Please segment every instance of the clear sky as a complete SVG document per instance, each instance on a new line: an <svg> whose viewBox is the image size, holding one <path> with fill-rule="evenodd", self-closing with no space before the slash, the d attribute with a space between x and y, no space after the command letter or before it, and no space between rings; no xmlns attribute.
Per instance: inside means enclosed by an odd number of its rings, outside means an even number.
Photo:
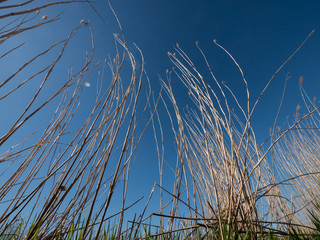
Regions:
<svg viewBox="0 0 320 240"><path fill-rule="evenodd" d="M218 81L225 81L240 100L245 100L244 86L239 71L224 52L213 44L213 38L231 53L242 67L250 89L252 102L256 100L264 86L279 67L296 49L314 28L315 33L293 59L280 71L262 100L255 115L255 126L261 131L260 141L264 140L274 119L281 96L286 76L290 74L282 115L283 119L288 115L292 116L297 104L302 104L299 92L298 81L300 75L304 77L304 87L309 92L311 97L319 95L318 87L320 38L319 31L320 18L318 11L320 5L319 1L309 1L303 4L298 1L145 1L131 1L119 0L112 3L124 29L128 43L134 42L140 47L144 54L147 63L146 69L154 85L158 84L157 73L165 79L165 69L173 67L167 56L167 51L174 52L175 43L179 43L180 47L205 70L203 62L194 42L199 41L199 45L205 52ZM108 13L107 29L113 22Z"/></svg>
<svg viewBox="0 0 320 240"><path fill-rule="evenodd" d="M139 53L134 47L133 42L142 50L146 63L145 67L156 95L160 88L159 76L165 80L165 71L173 66L168 57L167 52L173 52L176 42L182 48L204 73L204 77L209 75L194 41L199 41L199 45L204 51L219 82L225 81L238 98L241 104L245 104L245 88L239 72L234 64L224 52L212 43L214 39L232 54L243 70L248 83L253 103L273 74L290 55L294 52L314 28L315 33L295 56L278 74L258 106L253 121L260 144L268 137L269 128L272 127L280 100L286 76L290 75L282 111L278 122L281 126L288 116L293 118L297 104L303 105L299 90L299 77L303 75L305 88L311 97L320 98L320 14L320 2L316 0L305 1L269 0L270 1L206 0L113 0L111 3L122 25L128 46L139 59ZM106 23L104 23L87 4L77 4L43 10L40 14L50 16L65 10L60 21L46 29L24 36L29 41L19 57L9 58L3 64L2 75L9 74L11 68L31 54L36 47L64 38L72 28L78 26L81 19L90 20L95 38L95 55L103 60L109 53L112 57L115 52L112 33L120 33L116 21L105 0L93 4ZM153 133L151 126L145 135L132 166L132 186L129 190L129 203L143 195L147 197L153 185L158 179L158 161L155 152ZM63 76L66 76L68 60L73 67L84 63L86 51L91 51L89 31L81 30L62 65L59 66L61 79L57 79L57 84L63 82ZM163 107L159 112L163 118L166 148L165 159L174 168L176 159L174 141L170 132L171 127ZM1 112L6 112L10 117L1 116L0 121L3 129L9 125L19 107L23 108L25 95L21 93L20 98L11 99L0 105ZM95 99L96 87L94 77L87 82L91 85L85 89L82 101L90 108L90 103ZM185 90L176 78L173 84L179 104L185 105ZM168 167L167 187L171 187ZM42 120L29 127L38 127ZM15 39L18 43L25 39ZM55 84L51 83L50 87L55 88ZM0 129L2 135L4 130Z"/></svg>

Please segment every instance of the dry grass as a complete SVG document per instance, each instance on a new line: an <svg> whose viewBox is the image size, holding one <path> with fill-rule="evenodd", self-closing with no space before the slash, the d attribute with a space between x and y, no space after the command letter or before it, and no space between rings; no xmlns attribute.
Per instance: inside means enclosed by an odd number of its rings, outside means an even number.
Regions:
<svg viewBox="0 0 320 240"><path fill-rule="evenodd" d="M168 54L175 67L172 71L168 72L167 81L162 81L164 89L173 106L174 114L167 108L174 130L178 150L174 198L170 214L172 222L167 231L173 230L173 221L182 221L178 212L178 204L188 206L190 216L184 220L187 225L196 228L201 225L206 233L213 226L219 230L223 240L224 223L232 231L245 231L250 230L258 233L272 227L284 231L290 225L301 225L305 226L309 225L307 214L308 205L319 198L319 159L318 107L315 100L310 99L303 88L301 78L300 83L301 91L308 112L302 118L297 112L295 121L284 130L275 129L277 121L276 117L270 139L261 145L257 142L256 133L252 126L252 117L258 103L272 81L280 70L295 54L313 33L313 30L299 47L278 69L267 84L256 101L252 105L248 84L241 68L231 54L214 40L214 44L224 51L232 60L240 71L246 91L247 106L241 106L234 93L224 82L220 83L213 73L204 53L196 42L197 47L211 75L211 79L203 77L192 61L177 44L174 54ZM171 84L171 78L178 78L185 85L185 90L192 101L193 106L187 106L185 111L180 109ZM277 117L281 109L283 96L279 106ZM233 110L235 104L239 109Z"/></svg>
<svg viewBox="0 0 320 240"><path fill-rule="evenodd" d="M0 221L2 231L6 232L6 226L10 226L21 216L30 216L24 223L24 228L30 228L25 239L31 239L35 236L42 239L53 238L58 234L67 234L74 225L86 220L82 228L83 238L87 238L89 233L94 228L97 235L110 217L107 211L117 185L122 195L122 207L115 216L119 216L118 235L122 227L123 215L125 210L128 173L133 155L147 125L140 126L140 121L148 106L148 95L146 102L142 103L143 110L137 115L137 110L144 73L144 61L141 53L142 65L138 73L135 58L127 48L125 41L115 35L115 40L120 50L113 60L105 61L100 72L97 67L98 63L94 61L94 41L90 25L81 23L65 40L55 43L47 49L31 58L6 79L2 79L0 84L1 92L0 101L20 93L19 89L30 83L35 77L44 76L42 82L23 110L5 133L0 137L0 146L4 146L13 138L17 139L17 134L23 135L25 127L29 122L36 121L37 115L53 102L60 98L59 103L55 110L50 112L52 119L37 140L34 136L29 136L6 151L0 157L2 163L8 163L7 167L1 176L0 199L1 204ZM69 68L69 75L64 84L54 93L39 97L49 81L54 81L53 75L56 66L63 57L70 40L76 35L80 28L88 28L91 35L92 41L92 50L82 68L76 72ZM0 16L1 19L9 19L10 23L2 28L0 34L0 44L19 34L56 21L58 17L51 18L38 16L40 10L53 5L80 2L87 3L87 1L73 1L49 3L27 10L15 11L16 8L26 5L34 1L26 1L20 4L4 7L12 9L12 13ZM98 72L96 100L94 105L86 120L79 122L79 101L86 81L93 72ZM57 52L56 57L49 65L25 78L19 79L19 83L14 86L14 82L19 74L27 69L34 61L45 58L52 51ZM129 59L131 70L131 76L123 83L121 75L125 59ZM110 83L106 88L103 83L105 68L110 68L111 76L107 79ZM0 57L4 59L7 55L16 53L24 44L20 45L8 51ZM38 23L34 23L38 18Z"/></svg>
<svg viewBox="0 0 320 240"><path fill-rule="evenodd" d="M310 229L306 211L311 203L319 200L319 126L317 100L309 98L303 87L303 78L299 79L301 94L308 112L301 117L297 106L296 120L284 130L276 129L277 118L281 110L283 95L269 140L261 145L257 142L255 130L252 126L252 117L260 100L277 74L304 44L313 32L307 38L274 74L254 103L250 97L249 87L241 68L231 54L214 40L214 44L226 53L239 69L246 91L246 104L242 107L232 91L224 82L219 83L198 43L196 45L210 73L210 78L203 77L187 54L177 45L174 54L168 54L175 67L174 71L167 72L167 81L162 81L163 89L172 105L173 111L162 94L156 99L152 98L148 77L145 73L143 56L139 48L142 65L138 69L135 57L128 49L120 23L115 14L122 35L114 34L117 53L114 59L106 60L102 65L94 59L94 40L90 25L83 20L64 40L54 43L45 50L33 56L0 83L0 101L4 102L9 98L21 94L20 90L37 78L43 77L39 86L11 125L0 138L1 155L0 162L4 167L0 175L1 180L0 191L0 211L1 237L24 216L21 233L26 234L26 239L66 239L76 229L82 232L78 239L99 238L106 221L116 217L117 222L112 230L113 237L121 238L188 239L212 238L235 239L246 234L252 239L271 232L287 236L287 226L301 226ZM159 183L155 184L142 211L125 227L124 213L135 204L128 206L126 202L130 165L136 149L149 123L153 128L159 164ZM26 10L20 10L35 1L29 0L16 5L1 6L0 9L9 9L11 13L0 16L7 24L0 29L0 46L16 36L43 26L48 26L59 19L59 15L52 18L39 15L41 9L57 5L80 3L92 5L87 1L71 1L48 3ZM81 69L75 71L69 66L69 74L63 85L50 94L41 94L52 79L57 66L61 62L72 39L81 29L88 29L91 36L92 50ZM177 146L177 159L173 191L163 188L164 156L164 133L157 107L161 100L169 116ZM78 121L79 104L86 81L94 72L98 72L96 97L94 105L83 122ZM40 134L32 134L26 130L39 114L56 103L58 98L58 106L51 112L52 118ZM170 82L173 77L180 79L193 105L182 111ZM32 64L47 57L56 52L55 58L46 66L21 77L21 73L31 68ZM160 191L160 209L146 216L147 209L156 189ZM116 190L122 195L121 208L114 214L109 213L110 203ZM4 52L0 57L1 61L18 52L23 47L22 43ZM121 78L125 65L125 59L129 59L130 75L124 82ZM141 88L144 81L149 87L146 100L140 102ZM107 67L111 73L108 87L103 87ZM172 196L169 201L165 201L164 195ZM147 115L147 120L142 123L143 115ZM158 216L161 221L153 223ZM151 226L157 230L150 233Z"/></svg>

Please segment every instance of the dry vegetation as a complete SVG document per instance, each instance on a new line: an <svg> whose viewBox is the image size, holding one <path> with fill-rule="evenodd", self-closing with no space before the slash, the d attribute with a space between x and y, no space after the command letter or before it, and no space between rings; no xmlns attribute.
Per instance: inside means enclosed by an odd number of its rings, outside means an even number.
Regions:
<svg viewBox="0 0 320 240"><path fill-rule="evenodd" d="M232 231L248 232L248 230L261 233L266 232L275 227L280 235L286 235L287 227L300 226L309 227L307 208L313 203L318 201L319 193L319 173L318 169L319 159L318 107L315 98L311 100L303 88L303 77L300 78L300 90L308 112L301 117L297 109L295 121L284 130L275 129L276 119L269 139L260 146L256 139L256 134L251 123L255 108L271 82L280 70L295 54L313 33L313 31L292 55L276 72L263 90L258 99L252 106L247 82L241 68L231 54L215 41L213 43L223 50L234 62L240 72L247 91L247 103L245 107L241 106L232 91L224 82L219 83L212 72L205 55L197 43L198 48L211 75L211 79L205 79L182 49L177 45L175 54L168 54L176 69L168 73L169 83L163 81L164 87L173 105L177 124L175 135L178 148L178 159L176 172L175 195L179 197L181 192L185 192L190 212L190 219L197 220L195 226L199 226L199 220L203 227L210 231L212 227L218 228L222 236L225 222ZM180 110L170 83L172 75L179 78L185 86L189 96L193 100L194 106ZM238 111L230 108L230 102L238 104ZM171 214L175 217L177 206L172 209ZM277 116L282 108L280 103ZM239 118L235 112L242 113Z"/></svg>
<svg viewBox="0 0 320 240"><path fill-rule="evenodd" d="M79 99L86 81L99 64L93 60L94 48L94 43L92 35L92 51L88 56L85 64L78 72L70 68L68 77L60 88L50 95L46 94L46 98L38 98L48 82L56 80L52 76L59 61L63 56L69 42L81 28L87 28L91 31L90 25L81 21L79 27L73 29L69 36L65 39L52 45L46 50L34 56L30 56L30 60L20 67L6 79L1 79L1 102L12 95L17 94L20 87L30 83L37 75L44 76L40 85L24 109L13 123L0 138L0 146L4 146L7 141L32 120L36 120L38 113L57 98L61 101L52 113L52 119L36 141L31 144L28 138L35 139L30 135L5 151L2 148L1 162L7 166L2 174L0 192L1 204L10 203L1 208L0 224L3 231L26 212L32 218L24 219L23 227L29 227L27 239L32 239L34 235L40 238L52 238L57 234L66 234L75 225L82 224L82 234L86 239L94 227L95 232L99 232L109 217L107 211L116 186L120 182L123 186L119 187L123 194L123 208L119 210L120 219L118 229L122 229L121 227L125 201L128 171L133 154L144 130L137 131L141 117L136 111L139 100L144 68L137 72L135 58L127 49L124 43L119 40L122 52L117 54L115 58L104 62L102 70L98 72L98 86L95 103L87 118L83 123L79 123L77 112L79 105ZM68 1L42 5L26 11L15 11L16 6L7 6L2 8L12 8L12 14L4 15L0 18L10 18L10 22L1 29L1 44L24 32L58 20L58 17L50 18L38 15L42 9L55 4L73 4L87 1ZM55 51L57 56L51 64L27 76L19 74L40 58L45 58L50 51ZM123 84L121 74L125 58L129 58L131 65L131 77ZM105 67L109 67L112 74L108 79L110 83L107 88L102 88ZM9 54L15 54L23 44L9 50L3 54L2 58ZM26 1L18 6L29 5L31 1ZM76 129L71 125L75 123L80 127ZM148 101L142 107L146 109ZM34 24L35 18L39 22ZM26 233L26 228L21 231Z"/></svg>
<svg viewBox="0 0 320 240"><path fill-rule="evenodd" d="M241 106L230 88L223 82L218 82L201 48L196 44L211 75L211 79L204 78L183 50L177 45L174 54L168 54L176 69L167 72L167 80L162 80L163 94L157 99L151 98L151 89L147 95L147 101L140 101L142 83L150 85L144 70L144 60L141 52L142 67L137 70L135 57L128 49L123 35L115 35L117 55L101 64L94 59L94 36L88 23L81 21L79 26L72 30L69 36L33 56L6 78L0 80L0 101L5 102L38 77L42 77L42 81L25 106L8 129L1 129L0 146L1 177L0 194L0 213L1 239L68 239L136 238L181 239L196 238L238 239L243 234L249 238L257 238L271 233L286 236L290 227L303 226L305 230L313 230L306 211L319 199L319 109L316 99L310 99L303 87L303 78L300 79L300 90L308 112L300 117L297 108L296 119L284 130L276 129L276 120L269 139L262 145L257 142L251 120L258 102L278 72L303 45L312 33L278 70L266 85L258 99L254 103L250 98L249 88L241 68L230 54L214 40L214 44L231 57L241 74L246 90L247 106ZM132 206L127 206L126 197L130 164L142 136L149 124L153 127L158 155L160 179L156 189L160 191L160 209L149 216L144 216L154 189L151 193L143 211L126 226L124 217L125 211ZM59 16L49 18L40 14L41 10L54 5L75 4L91 4L87 1L70 1L49 3L32 8L27 7L35 1L29 0L16 5L8 5L10 1L0 1L1 7L11 13L0 16L5 23L0 30L0 44L4 44L19 35L59 20ZM84 29L89 29L92 39L92 50L82 68L76 71L70 67L68 76L63 85L50 94L41 95L49 81L54 81L55 68L64 56L65 51L73 37ZM162 187L164 147L160 116L157 109L161 99L171 121L177 148L177 160L173 190ZM98 72L98 85L95 104L82 123L77 120L79 103L85 82L93 72ZM36 119L38 114L56 102L58 106L51 112L52 119L40 134L31 134L23 129ZM180 109L171 85L173 77L181 80L193 104L185 111ZM51 63L35 72L30 71L22 75L31 65L51 52L57 55ZM116 190L122 193L122 206L115 215L109 215L110 202ZM10 49L2 49L0 60L16 53L23 47L23 42ZM121 78L125 59L129 59L131 76L123 82ZM106 223L113 218L118 219L114 229L106 229ZM157 230L148 232L151 216ZM163 198L164 193L172 196L172 200L166 203ZM103 76L106 67L112 72L111 76ZM103 78L108 78L110 85L103 87ZM21 139L12 145L10 139ZM148 119L142 124L141 120L143 115Z"/></svg>

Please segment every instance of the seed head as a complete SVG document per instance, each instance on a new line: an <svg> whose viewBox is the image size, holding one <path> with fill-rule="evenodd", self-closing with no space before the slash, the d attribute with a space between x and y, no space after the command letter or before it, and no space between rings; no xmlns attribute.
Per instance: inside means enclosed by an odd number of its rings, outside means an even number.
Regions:
<svg viewBox="0 0 320 240"><path fill-rule="evenodd" d="M47 18L47 16L45 14L43 17L42 15L42 20L46 20Z"/></svg>
<svg viewBox="0 0 320 240"><path fill-rule="evenodd" d="M80 22L80 24L84 24L86 22L82 19Z"/></svg>
<svg viewBox="0 0 320 240"><path fill-rule="evenodd" d="M304 80L303 76L300 76L299 79L299 83L302 84Z"/></svg>

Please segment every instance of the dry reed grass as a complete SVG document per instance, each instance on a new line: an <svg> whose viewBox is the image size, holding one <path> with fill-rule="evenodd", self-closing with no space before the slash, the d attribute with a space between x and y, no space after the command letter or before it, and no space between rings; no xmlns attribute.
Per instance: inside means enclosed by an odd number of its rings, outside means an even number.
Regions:
<svg viewBox="0 0 320 240"><path fill-rule="evenodd" d="M45 75L43 80L19 116L0 138L0 147L4 145L18 134L23 135L25 126L32 121L36 121L37 114L57 99L61 100L52 114L52 119L37 140L31 136L27 136L0 156L1 162L11 162L1 175L0 202L5 207L1 207L0 220L2 234L21 216L30 216L24 222L24 228L22 232L27 233L26 239L31 239L35 236L41 239L52 239L58 236L66 236L75 225L82 225L82 238L86 239L94 230L96 240L108 218L114 217L107 213L116 187L122 196L122 206L115 215L119 217L118 234L122 228L124 212L128 209L126 202L127 182L131 160L150 119L141 127L140 121L148 108L149 96L146 101L139 103L141 88L145 77L143 56L140 51L142 64L138 72L135 58L128 49L123 36L115 35L117 53L114 59L105 62L98 74L96 99L93 107L86 120L80 123L78 119L79 100L88 77L97 70L98 63L94 61L94 40L90 24L81 24L73 30L67 38L54 44L42 52L32 57L7 78L0 81L1 92L0 101L19 93L19 89L30 83L36 77ZM90 30L92 45L92 50L81 69L76 71L69 67L69 76L61 87L50 95L46 94L44 99L39 97L46 85L52 78L56 65L60 62L71 39L76 35L80 28L86 28ZM1 6L1 9L10 9L11 13L0 16L0 19L8 19L9 23L0 29L0 45L15 36L58 20L59 16L52 18L39 15L40 10L55 5L78 3L91 3L87 1L63 1L44 4L27 10L19 10L24 6L28 6L33 0L14 5ZM52 51L57 52L56 57L49 65L25 78L20 77L18 85L11 84L21 72L26 70L34 61L45 58ZM130 77L123 82L121 75L125 59L129 59L131 70ZM10 54L15 54L24 44L6 51L0 58L4 58ZM106 68L110 69L109 85L105 88L104 81ZM137 114L137 104L144 109ZM74 129L75 124L80 128Z"/></svg>
<svg viewBox="0 0 320 240"><path fill-rule="evenodd" d="M314 201L319 199L319 174L318 167L320 162L319 149L319 109L315 99L311 100L303 88L301 78L299 78L301 93L308 111L303 117L296 114L296 120L284 130L276 130L276 124L284 96L283 94L270 138L263 145L257 142L256 133L252 125L252 117L259 102L272 81L285 64L297 53L314 31L309 35L287 60L283 63L268 82L256 101L252 102L247 81L241 68L230 53L214 40L214 44L225 52L231 59L240 72L246 91L247 105L241 106L233 91L223 82L218 82L204 53L196 41L196 45L210 73L210 77L203 77L187 54L177 45L174 54L168 53L170 59L175 67L172 71L168 72L167 81L162 80L163 87L173 107L173 115L164 100L165 105L173 127L177 148L177 163L175 185L170 213L166 217L172 221L167 227L168 232L174 231L175 222L193 229L202 229L204 236L214 228L219 232L222 239L225 225L229 231L237 232L250 231L261 234L271 228L286 236L285 230L290 226L303 226L310 229L307 213L308 206ZM194 105L181 110L170 82L173 77L180 79ZM178 214L179 204L189 207L189 218ZM195 231L188 230L185 236L196 238ZM234 104L239 108L233 111ZM240 117L235 114L240 113Z"/></svg>
<svg viewBox="0 0 320 240"><path fill-rule="evenodd" d="M145 237L168 239L175 237L199 239L214 234L225 240L225 231L245 233L250 229L253 238L270 230L285 235L286 226L303 226L310 229L306 220L306 210L309 204L319 198L319 127L317 100L309 98L303 87L303 78L300 78L300 88L308 113L300 117L297 109L295 122L282 131L276 129L277 115L269 141L261 145L257 142L252 124L252 117L261 98L276 75L303 45L313 32L307 38L274 74L256 101L252 105L248 84L241 68L231 54L215 41L215 45L222 49L232 60L240 71L246 90L247 106L241 106L235 95L225 83L218 82L201 48L196 44L211 75L210 80L203 77L187 54L177 45L174 54L168 54L175 67L174 71L167 72L168 81L162 81L163 89L174 107L172 112L163 96L153 100L149 90L146 102L139 106L139 99L143 78L149 83L144 71L144 59L140 50L142 65L138 72L134 57L127 47L120 23L115 13L122 35L115 34L117 55L104 63L103 70L98 75L98 85L102 86L105 67L109 67L112 73L111 82L106 90L98 87L94 106L83 123L76 123L81 127L73 129L79 107L79 101L85 82L100 63L94 61L94 43L90 25L81 19L79 27L75 28L66 39L54 44L44 51L32 57L8 77L0 82L0 101L17 94L19 89L27 85L35 78L44 74L44 78L35 93L12 125L0 138L1 149L47 106L59 97L60 101L53 114L52 119L37 140L30 134L5 151L0 157L0 164L7 164L1 175L0 202L3 206L0 211L0 221L2 233L13 226L25 211L30 217L25 220L23 232L28 232L26 239L31 239L35 236L41 239L52 239L60 235L63 239L76 226L81 225L82 239L91 237L97 240L106 220L118 216L118 222L115 234L117 238L139 238L141 226L151 226L148 222L152 216L160 216L160 222L154 226L160 230ZM159 163L159 184L155 184L141 213L130 222L131 226L124 227L124 212L135 204L126 207L128 176L131 160L143 134L150 122L153 128ZM38 98L65 52L66 48L79 29L89 27L92 40L92 50L82 68L75 73L71 68L65 83L55 92L43 99ZM28 10L15 10L35 1L29 0L16 5L1 6L0 9L10 9L11 13L0 16L0 19L8 19L9 23L0 29L0 45L17 35L57 21L59 17L38 16L41 9L61 4L87 3L92 7L89 1L67 1L44 4ZM171 121L177 148L177 160L172 193L163 187L164 155L164 133L157 107L161 99ZM60 51L49 65L20 81L15 87L5 88L23 71L33 63L60 47ZM183 115L170 82L173 74L182 81L193 104ZM108 214L111 200L117 187L122 195L122 208L114 215ZM160 209L145 217L150 201L156 188L160 191ZM121 75L126 57L131 63L131 77L123 83ZM1 55L0 59L17 52L24 44L20 44ZM140 126L141 119L149 108L150 114L147 122ZM165 203L164 194L169 194L173 198ZM231 102L239 109L233 112ZM277 113L281 110L283 96ZM138 105L142 114L137 114ZM266 150L262 148L268 143ZM238 117L235 112L243 115ZM106 196L101 201L100 196ZM118 46L123 52L119 53Z"/></svg>

